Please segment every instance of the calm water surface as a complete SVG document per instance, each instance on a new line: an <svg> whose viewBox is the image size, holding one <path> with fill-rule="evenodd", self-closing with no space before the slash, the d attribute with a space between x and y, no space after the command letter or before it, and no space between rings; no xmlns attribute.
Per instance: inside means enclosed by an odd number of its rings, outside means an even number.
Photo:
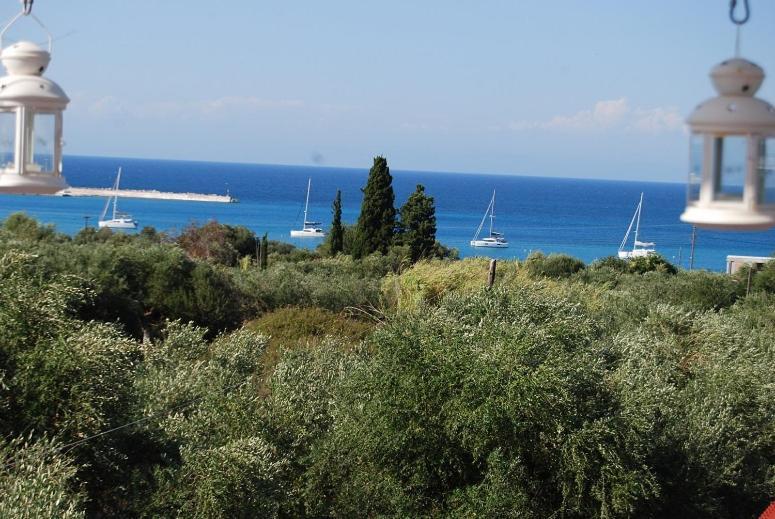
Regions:
<svg viewBox="0 0 775 519"><path fill-rule="evenodd" d="M401 205L419 182L436 201L439 241L459 249L462 256L483 255L500 258L523 258L531 251L564 252L588 261L616 253L642 192L644 197L640 240L656 242L658 251L673 262L688 266L691 227L678 221L686 195L683 184L610 181L475 174L393 171L397 207ZM68 156L63 163L66 177L71 186L110 187L119 166L123 167L122 188L225 194L227 190L241 201L237 204L119 199L119 208L133 215L143 225L176 233L191 222L203 223L210 220L237 225L244 225L258 233L268 232L271 239L282 240L301 246L312 246L309 240L290 239L290 228L300 228L307 181L311 177L310 218L330 224L332 203L337 189L342 189L344 221L354 223L357 217L368 169L262 165ZM72 235L83 227L86 215L94 226L104 205L104 199L92 198L0 195L0 219L21 210ZM694 267L723 271L727 254L769 255L775 251L775 231L750 233L698 231ZM495 250L473 249L468 246L489 202L493 189L497 190L496 227L510 241L509 249Z"/></svg>

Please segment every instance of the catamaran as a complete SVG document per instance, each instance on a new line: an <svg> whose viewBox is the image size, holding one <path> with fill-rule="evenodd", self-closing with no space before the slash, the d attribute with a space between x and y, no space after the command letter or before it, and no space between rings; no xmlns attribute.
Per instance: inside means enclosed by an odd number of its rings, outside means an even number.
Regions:
<svg viewBox="0 0 775 519"><path fill-rule="evenodd" d="M137 221L131 215L124 213L117 212L117 202L118 196L116 192L113 197L108 198L103 211L98 222L98 228L125 229L137 229ZM116 179L113 186L113 191L117 192L119 188L120 180L122 169L119 167ZM112 202L113 204L112 219L106 219L107 213Z"/></svg>
<svg viewBox="0 0 775 519"><path fill-rule="evenodd" d="M495 189L494 191L491 200L473 239L470 243L470 246L475 247L504 248L508 248L508 242L502 234L493 230L493 222L495 218L494 210L495 204ZM480 239L480 235L484 225L488 217L490 220L488 236Z"/></svg>
<svg viewBox="0 0 775 519"><path fill-rule="evenodd" d="M639 229L643 200L643 193L641 193L639 202L630 224L618 250L618 257L621 259L628 259L647 256L656 254L655 247L655 243L651 242L643 242L639 240ZM633 250L624 250L634 224L635 226L635 233Z"/></svg>
<svg viewBox="0 0 775 519"><path fill-rule="evenodd" d="M311 184L311 178L309 178L304 211L304 222L302 230L290 230L290 237L313 238L321 238L325 237L325 233L322 228L318 227L322 223L313 221L308 221L308 207Z"/></svg>

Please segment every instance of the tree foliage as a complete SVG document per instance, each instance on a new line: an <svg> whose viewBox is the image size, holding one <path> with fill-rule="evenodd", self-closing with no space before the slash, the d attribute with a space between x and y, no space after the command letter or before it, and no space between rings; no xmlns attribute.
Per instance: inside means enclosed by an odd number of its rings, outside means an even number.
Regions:
<svg viewBox="0 0 775 519"><path fill-rule="evenodd" d="M344 228L341 221L342 213L341 190L337 190L336 196L333 203L332 210L333 215L331 227L329 234L329 252L332 257L344 251Z"/></svg>
<svg viewBox="0 0 775 519"><path fill-rule="evenodd" d="M767 289L767 265L760 285L747 296L743 278L705 272L671 272L656 261L643 273L630 271L630 264L607 259L588 267L562 254L499 262L494 290L484 290L488 262L481 258L459 261L422 260L399 271L395 266L409 247L402 245L356 260L342 254L332 259L271 242L265 247L273 262L265 269L228 267L192 257L157 233L132 236L83 232L75 239L41 230L35 222L18 216L0 234L0 516L267 517L389 516L510 517L756 517L775 494L775 349L775 296ZM154 330L146 337L132 333L134 322ZM239 329L244 317L269 312Z"/></svg>
<svg viewBox="0 0 775 519"><path fill-rule="evenodd" d="M392 186L392 179L385 157L378 156L374 158L374 162L369 174L366 186L363 190L364 195L357 226L356 238L352 246L352 253L354 257L359 258L377 252L385 254L392 243L396 224L395 218L396 214L394 206L395 197Z"/></svg>
<svg viewBox="0 0 775 519"><path fill-rule="evenodd" d="M57 452L58 445L46 439L31 443L18 438L7 442L0 438L0 517L25 519L48 518L78 519L85 518L84 495L78 491L74 481L77 469L71 461Z"/></svg>
<svg viewBox="0 0 775 519"><path fill-rule="evenodd" d="M177 242L190 257L228 266L235 266L239 258L252 255L255 250L255 234L244 226L231 226L211 221L202 226L198 226L193 223L186 227L183 232L178 238Z"/></svg>
<svg viewBox="0 0 775 519"><path fill-rule="evenodd" d="M3 230L10 234L14 239L31 240L39 241L56 239L56 234L53 225L41 225L34 219L21 212L17 212L10 215L3 223Z"/></svg>
<svg viewBox="0 0 775 519"><path fill-rule="evenodd" d="M585 268L584 262L565 254L559 254L553 253L546 256L541 251L535 251L530 254L525 261L525 265L529 273L533 276L538 278L542 277L561 278L570 276Z"/></svg>
<svg viewBox="0 0 775 519"><path fill-rule="evenodd" d="M338 397L337 413L331 433L314 451L312 510L314 514L425 516L430 514L485 515L515 502L524 506L518 512L523 517L624 515L655 496L656 482L643 463L643 446L632 442L632 430L624 416L609 413L618 400L605 383L605 367L593 342L599 327L576 306L563 300L497 291L490 294L446 299L438 309L427 309L397 320L376 333L371 344L375 354L344 383Z"/></svg>
<svg viewBox="0 0 775 519"><path fill-rule="evenodd" d="M261 270L266 270L268 267L269 243L268 236L266 232L261 239L260 256L260 266L259 264Z"/></svg>
<svg viewBox="0 0 775 519"><path fill-rule="evenodd" d="M412 263L424 258L433 257L436 240L436 222L434 202L433 198L425 194L424 186L418 184L415 191L411 194L406 202L399 211L400 217L398 227L397 242L408 246L410 251L410 258Z"/></svg>
<svg viewBox="0 0 775 519"><path fill-rule="evenodd" d="M740 283L745 285L747 291L749 289L749 277L750 279L750 290L756 292L763 292L771 294L775 294L775 260L771 260L766 263L759 269L753 269L749 266L744 266L735 274Z"/></svg>

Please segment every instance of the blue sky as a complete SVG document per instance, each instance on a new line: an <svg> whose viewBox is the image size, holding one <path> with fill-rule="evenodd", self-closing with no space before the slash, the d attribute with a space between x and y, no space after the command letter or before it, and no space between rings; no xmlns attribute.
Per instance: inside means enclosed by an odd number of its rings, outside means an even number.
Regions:
<svg viewBox="0 0 775 519"><path fill-rule="evenodd" d="M385 154L394 169L475 172L623 179L683 181L688 152L683 120L696 104L713 94L707 75L711 66L734 54L734 28L727 18L728 0L549 0L530 2L507 0L396 0L381 2L363 0L233 1L170 0L36 0L33 11L58 38L48 76L59 83L72 99L65 121L66 154L266 163L367 167L375 154ZM742 32L742 53L775 75L775 1L751 0L752 18ZM12 31L11 38L43 41L40 33L28 19ZM769 77L758 95L775 102L775 79ZM19 6L16 0L3 0L0 16L10 18Z"/></svg>

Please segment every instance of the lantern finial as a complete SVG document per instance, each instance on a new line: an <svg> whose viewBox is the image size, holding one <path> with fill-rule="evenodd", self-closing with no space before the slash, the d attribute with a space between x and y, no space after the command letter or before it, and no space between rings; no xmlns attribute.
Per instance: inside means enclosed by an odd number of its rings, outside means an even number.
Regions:
<svg viewBox="0 0 775 519"><path fill-rule="evenodd" d="M756 64L743 58L736 57L724 61L714 67L711 71L710 75L714 87L720 95L729 96L738 96L753 97L761 86L765 76L763 69Z"/></svg>
<svg viewBox="0 0 775 519"><path fill-rule="evenodd" d="M9 76L41 76L45 71L50 61L51 57L50 53L34 43L27 41L21 41L3 49L0 55L0 60L7 71Z"/></svg>

